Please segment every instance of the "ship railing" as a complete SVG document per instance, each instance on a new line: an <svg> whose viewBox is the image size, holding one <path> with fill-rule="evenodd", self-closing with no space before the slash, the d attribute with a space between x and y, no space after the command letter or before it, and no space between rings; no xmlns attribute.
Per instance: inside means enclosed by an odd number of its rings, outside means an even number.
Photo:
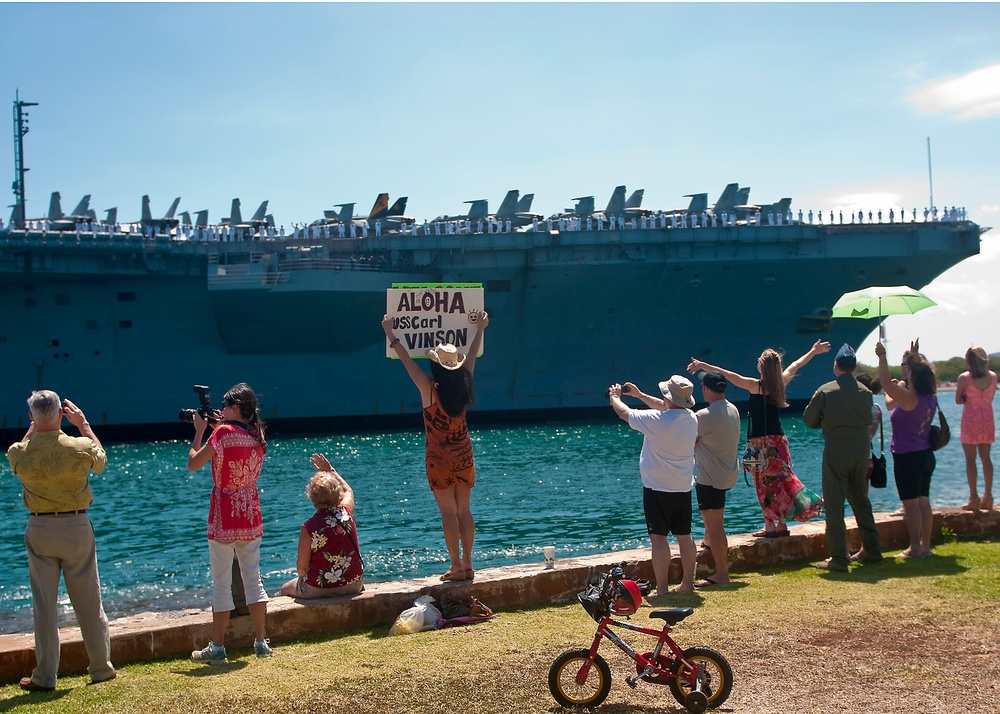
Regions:
<svg viewBox="0 0 1000 714"><path fill-rule="evenodd" d="M359 256L348 258L311 258L285 259L281 265L280 272L309 271L353 271L382 272L391 270L392 266L388 260L384 260L379 257Z"/></svg>
<svg viewBox="0 0 1000 714"><path fill-rule="evenodd" d="M293 273L308 271L339 272L343 271L382 272L393 269L389 262L376 259L295 259L282 261L279 270L251 270L250 266L259 266L259 260L250 263L232 264L220 263L217 256L210 255L210 262L218 272L208 275L207 282L209 288L226 289L268 287L278 287L286 284Z"/></svg>

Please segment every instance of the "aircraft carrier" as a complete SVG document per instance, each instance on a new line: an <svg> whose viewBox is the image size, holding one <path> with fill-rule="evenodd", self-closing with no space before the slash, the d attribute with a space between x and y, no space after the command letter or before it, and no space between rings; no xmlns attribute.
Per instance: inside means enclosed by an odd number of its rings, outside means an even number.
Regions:
<svg viewBox="0 0 1000 714"><path fill-rule="evenodd" d="M0 366L0 426L7 437L20 437L27 425L26 399L32 389L49 388L78 403L103 437L153 439L189 434L190 426L177 424L178 409L198 405L191 385L209 384L217 402L230 385L245 380L258 392L264 418L283 431L418 424L419 396L400 365L388 360L380 322L392 283L483 283L490 324L477 370L475 419L547 419L607 413L607 385L627 379L654 390L656 381L683 370L692 355L750 375L763 347L783 348L791 358L803 353L819 338L859 345L876 321L831 319L829 310L842 293L873 285L924 286L954 264L979 252L981 228L969 220L890 223L753 225L633 228L631 223L609 230L549 230L547 223L518 232L435 235L394 234L340 239L313 231L271 239L197 241L167 233L0 230ZM789 385L789 399L804 400L831 374L829 360L817 359Z"/></svg>

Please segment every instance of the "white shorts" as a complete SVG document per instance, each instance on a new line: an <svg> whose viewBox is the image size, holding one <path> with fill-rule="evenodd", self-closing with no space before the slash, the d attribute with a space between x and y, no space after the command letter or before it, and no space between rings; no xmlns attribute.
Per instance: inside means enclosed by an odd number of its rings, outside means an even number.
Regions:
<svg viewBox="0 0 1000 714"><path fill-rule="evenodd" d="M214 612L232 611L235 607L232 595L232 565L234 554L238 561L243 582L247 605L264 602L269 599L264 589L259 569L259 554L261 537L248 541L227 541L209 540L210 564L212 579L212 608Z"/></svg>

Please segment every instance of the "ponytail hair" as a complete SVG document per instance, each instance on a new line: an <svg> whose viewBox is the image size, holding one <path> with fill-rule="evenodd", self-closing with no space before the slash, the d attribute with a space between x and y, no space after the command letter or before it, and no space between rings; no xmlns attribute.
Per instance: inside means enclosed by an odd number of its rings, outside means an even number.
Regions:
<svg viewBox="0 0 1000 714"><path fill-rule="evenodd" d="M766 399L779 408L784 408L790 406L785 398L785 386L783 374L782 357L781 353L771 348L766 348L759 357L760 369Z"/></svg>
<svg viewBox="0 0 1000 714"><path fill-rule="evenodd" d="M260 416L257 398L254 392L244 381L229 389L223 397L223 404L237 406L243 419L247 424L249 433L260 445L265 452L268 448L265 436L266 424Z"/></svg>

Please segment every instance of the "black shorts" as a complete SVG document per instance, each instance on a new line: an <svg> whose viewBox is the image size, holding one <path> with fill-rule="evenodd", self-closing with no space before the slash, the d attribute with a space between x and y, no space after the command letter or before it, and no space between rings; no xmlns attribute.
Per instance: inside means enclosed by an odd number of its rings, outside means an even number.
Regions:
<svg viewBox="0 0 1000 714"><path fill-rule="evenodd" d="M643 502L648 534L666 536L672 533L675 536L691 535L692 511L691 492L668 492L656 491L644 486Z"/></svg>
<svg viewBox="0 0 1000 714"><path fill-rule="evenodd" d="M936 464L934 453L931 449L919 451L893 455L893 461L894 477L900 501L910 500L922 497L929 497L931 477Z"/></svg>
<svg viewBox="0 0 1000 714"><path fill-rule="evenodd" d="M726 496L726 490L721 490L709 485L695 483L697 501L700 510L704 511L711 510L720 510L724 509Z"/></svg>

